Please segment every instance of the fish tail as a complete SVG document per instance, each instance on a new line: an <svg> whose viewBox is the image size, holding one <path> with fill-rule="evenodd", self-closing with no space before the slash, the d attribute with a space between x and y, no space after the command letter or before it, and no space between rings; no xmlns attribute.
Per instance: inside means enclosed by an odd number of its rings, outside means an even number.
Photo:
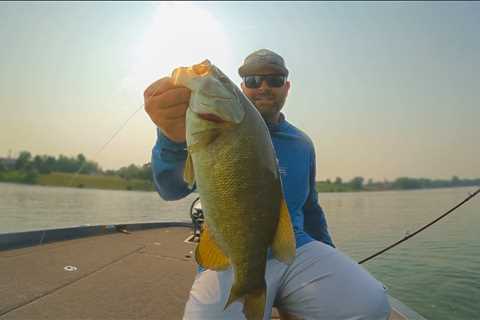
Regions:
<svg viewBox="0 0 480 320"><path fill-rule="evenodd" d="M263 282L262 286L248 293L241 293L235 285L232 287L229 298L225 306L225 310L231 303L243 297L244 299L244 306L243 311L247 319L248 320L259 320L263 319L265 309L266 299L266 284L267 283Z"/></svg>
<svg viewBox="0 0 480 320"><path fill-rule="evenodd" d="M264 283L264 286L251 293L250 293L245 296L244 307L243 311L245 315L248 320L259 320L263 319L265 309L266 299L266 287Z"/></svg>

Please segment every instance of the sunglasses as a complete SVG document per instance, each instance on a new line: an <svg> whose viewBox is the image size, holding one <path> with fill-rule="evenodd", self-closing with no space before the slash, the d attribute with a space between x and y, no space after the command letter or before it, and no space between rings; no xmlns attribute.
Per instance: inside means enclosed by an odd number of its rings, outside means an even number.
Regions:
<svg viewBox="0 0 480 320"><path fill-rule="evenodd" d="M246 76L243 78L245 86L248 88L252 89L256 89L260 87L263 81L265 80L269 87L276 88L282 87L285 83L287 78L283 75L253 75L251 76Z"/></svg>

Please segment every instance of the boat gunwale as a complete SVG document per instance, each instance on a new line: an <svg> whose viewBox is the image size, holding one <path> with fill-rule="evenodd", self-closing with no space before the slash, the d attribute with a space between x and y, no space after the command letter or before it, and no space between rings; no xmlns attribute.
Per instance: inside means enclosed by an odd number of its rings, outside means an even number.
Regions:
<svg viewBox="0 0 480 320"><path fill-rule="evenodd" d="M178 220L173 220L153 222L143 222L124 224L109 224L87 225L39 230L24 231L7 233L0 234L0 251L4 251L38 246L43 244L56 242L110 234L118 232L146 230L151 229L171 227L192 227L192 221L180 219Z"/></svg>

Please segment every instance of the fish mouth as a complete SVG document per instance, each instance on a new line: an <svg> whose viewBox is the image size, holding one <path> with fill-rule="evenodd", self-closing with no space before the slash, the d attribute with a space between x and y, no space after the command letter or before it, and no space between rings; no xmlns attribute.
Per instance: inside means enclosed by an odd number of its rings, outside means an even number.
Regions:
<svg viewBox="0 0 480 320"><path fill-rule="evenodd" d="M204 120L216 123L223 123L228 122L226 121L220 117L214 114L208 113L197 113L198 117Z"/></svg>

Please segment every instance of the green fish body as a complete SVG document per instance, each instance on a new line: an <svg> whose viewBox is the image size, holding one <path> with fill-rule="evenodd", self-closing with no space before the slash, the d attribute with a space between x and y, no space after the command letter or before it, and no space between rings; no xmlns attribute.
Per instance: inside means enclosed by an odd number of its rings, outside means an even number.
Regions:
<svg viewBox="0 0 480 320"><path fill-rule="evenodd" d="M205 61L190 68L177 68L173 74L174 83L188 87L192 92L189 106L186 116L186 137L189 154L185 168L185 180L191 184L196 183L205 215L205 226L196 253L196 261L205 268L220 271L232 266L234 273L234 280L225 309L230 303L242 298L247 319L263 319L266 297L265 273L267 257L267 250L271 248L274 257L289 264L295 256L295 239L287 207L284 200L281 182L275 153L267 127L260 114L243 93L217 67Z"/></svg>

